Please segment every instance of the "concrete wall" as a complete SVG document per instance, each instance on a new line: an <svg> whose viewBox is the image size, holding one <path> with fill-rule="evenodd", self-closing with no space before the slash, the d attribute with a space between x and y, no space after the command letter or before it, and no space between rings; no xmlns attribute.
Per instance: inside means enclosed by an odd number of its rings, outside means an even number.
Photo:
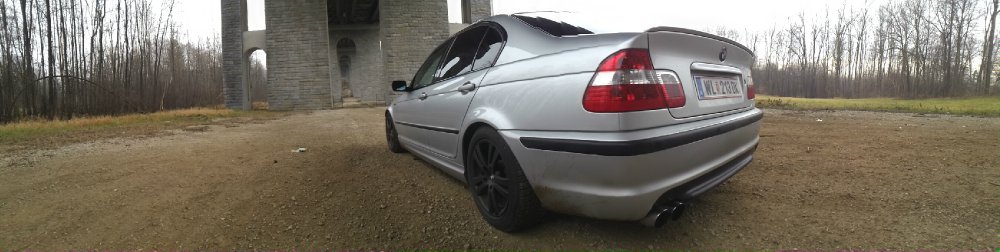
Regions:
<svg viewBox="0 0 1000 252"><path fill-rule="evenodd" d="M385 72L384 76L380 82L386 85L394 80L402 80L411 81L415 72L434 48L449 36L447 5L447 0L408 1L404 0L383 0L380 4L380 27L382 40L383 60ZM391 92L386 88L387 93Z"/></svg>
<svg viewBox="0 0 1000 252"><path fill-rule="evenodd" d="M449 28L449 34L452 35L453 35L458 32L469 26L471 24L459 23L450 23L448 24Z"/></svg>
<svg viewBox="0 0 1000 252"><path fill-rule="evenodd" d="M331 94L330 47L327 24L326 0L271 0L265 2L266 23L268 80L269 90L269 108L276 110L302 110L331 108L333 103Z"/></svg>
<svg viewBox="0 0 1000 252"><path fill-rule="evenodd" d="M244 62L243 39L243 32L247 30L246 11L246 0L221 0L221 6L222 14L221 16L222 32L221 36L222 42L224 87L223 85L224 103L227 108L242 109L247 109L250 107L244 107L244 99L245 97L243 85L243 72L245 68Z"/></svg>

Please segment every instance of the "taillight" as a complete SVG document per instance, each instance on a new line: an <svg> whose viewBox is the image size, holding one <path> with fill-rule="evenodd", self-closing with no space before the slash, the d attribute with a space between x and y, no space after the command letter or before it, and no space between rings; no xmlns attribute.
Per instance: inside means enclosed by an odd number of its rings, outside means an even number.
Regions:
<svg viewBox="0 0 1000 252"><path fill-rule="evenodd" d="M752 76L748 74L747 77L746 93L747 97L748 100L752 100L755 99L755 89L753 81Z"/></svg>
<svg viewBox="0 0 1000 252"><path fill-rule="evenodd" d="M586 110L591 112L606 113L638 111L682 107L686 102L681 84L675 73L668 70L654 70L648 49L623 49L611 55L602 61L584 94L583 105Z"/></svg>

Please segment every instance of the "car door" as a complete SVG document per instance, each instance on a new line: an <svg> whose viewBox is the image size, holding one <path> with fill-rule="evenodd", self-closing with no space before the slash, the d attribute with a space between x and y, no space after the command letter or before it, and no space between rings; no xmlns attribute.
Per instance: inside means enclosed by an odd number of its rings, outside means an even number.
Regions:
<svg viewBox="0 0 1000 252"><path fill-rule="evenodd" d="M421 118L425 117L424 113L427 112L424 101L427 97L426 88L434 84L439 72L441 64L449 49L453 40L449 39L436 48L419 68L409 86L410 92L405 93L403 100L393 105L394 112L393 117L398 126L397 129L399 140L404 144L410 146L418 147L423 151L430 150L427 142L433 142L433 138L437 136L437 132L428 129L428 125L420 124Z"/></svg>
<svg viewBox="0 0 1000 252"><path fill-rule="evenodd" d="M427 97L420 100L420 118L413 118L413 123L422 126L423 134L427 137L421 137L420 144L439 155L450 158L457 157L461 139L459 135L468 107L488 69L492 64L502 45L503 38L501 33L487 23L480 23L456 35L447 55L441 62L433 84L424 88L410 92L419 97Z"/></svg>

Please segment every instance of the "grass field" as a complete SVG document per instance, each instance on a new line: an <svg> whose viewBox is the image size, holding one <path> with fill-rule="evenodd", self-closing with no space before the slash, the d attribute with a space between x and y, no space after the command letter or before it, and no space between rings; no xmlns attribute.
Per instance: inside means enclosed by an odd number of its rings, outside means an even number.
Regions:
<svg viewBox="0 0 1000 252"><path fill-rule="evenodd" d="M799 110L851 110L918 113L933 114L950 114L995 117L1000 117L1000 97L993 96L989 97L949 98L915 99L880 98L852 99L822 99L783 97L757 95L757 106L764 108L775 108Z"/></svg>
<svg viewBox="0 0 1000 252"><path fill-rule="evenodd" d="M50 121L46 120L28 120L4 125L0 125L0 146L0 150L43 147L70 142L79 142L104 137L142 135L154 135L163 130L176 129L197 125L216 124L223 121L231 121L236 119L249 120L267 119L280 117L284 113L263 111L240 111L221 108L192 108L186 109L165 111L145 114L134 114L114 116L101 116L76 118L69 120Z"/></svg>

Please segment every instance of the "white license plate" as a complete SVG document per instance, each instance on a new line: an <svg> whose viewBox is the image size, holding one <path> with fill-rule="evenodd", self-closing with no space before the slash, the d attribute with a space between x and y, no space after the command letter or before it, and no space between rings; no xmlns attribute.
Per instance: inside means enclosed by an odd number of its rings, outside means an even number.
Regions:
<svg viewBox="0 0 1000 252"><path fill-rule="evenodd" d="M695 76L694 77L697 87L699 98L701 100L718 99L723 98L742 97L742 90L739 79L734 77L729 78L725 77L717 77Z"/></svg>

